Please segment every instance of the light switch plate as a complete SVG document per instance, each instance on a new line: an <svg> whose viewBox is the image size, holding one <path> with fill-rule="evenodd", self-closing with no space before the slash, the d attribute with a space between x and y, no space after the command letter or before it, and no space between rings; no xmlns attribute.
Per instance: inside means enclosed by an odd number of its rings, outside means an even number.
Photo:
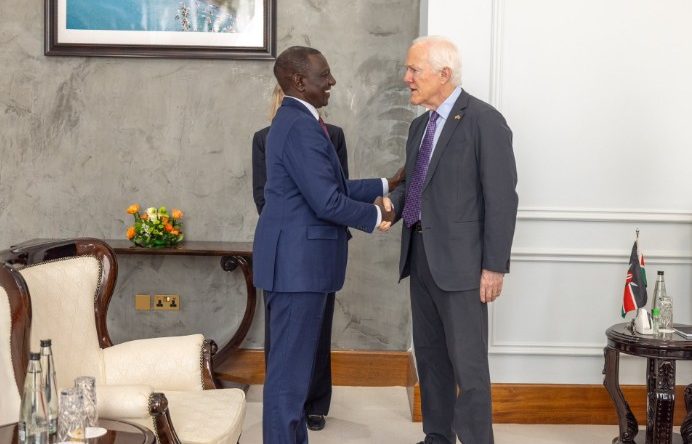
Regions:
<svg viewBox="0 0 692 444"><path fill-rule="evenodd" d="M135 297L135 309L139 311L147 311L151 310L151 298L149 294L136 294Z"/></svg>

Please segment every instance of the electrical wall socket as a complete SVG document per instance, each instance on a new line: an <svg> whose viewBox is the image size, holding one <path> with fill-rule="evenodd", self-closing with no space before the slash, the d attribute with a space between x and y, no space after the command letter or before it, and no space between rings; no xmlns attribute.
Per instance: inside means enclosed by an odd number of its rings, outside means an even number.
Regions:
<svg viewBox="0 0 692 444"><path fill-rule="evenodd" d="M151 310L151 298L149 294L136 294L135 297L135 309L139 311L147 311Z"/></svg>
<svg viewBox="0 0 692 444"><path fill-rule="evenodd" d="M154 299L153 310L180 310L180 296L173 294L163 294L161 295L154 295Z"/></svg>

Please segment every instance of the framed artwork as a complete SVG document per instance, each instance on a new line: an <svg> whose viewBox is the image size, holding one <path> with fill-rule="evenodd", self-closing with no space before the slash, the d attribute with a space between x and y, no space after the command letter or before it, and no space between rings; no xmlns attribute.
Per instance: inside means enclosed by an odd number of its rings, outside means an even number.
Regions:
<svg viewBox="0 0 692 444"><path fill-rule="evenodd" d="M45 0L45 55L52 56L162 57L175 58L262 59L274 59L276 48L276 0Z"/></svg>

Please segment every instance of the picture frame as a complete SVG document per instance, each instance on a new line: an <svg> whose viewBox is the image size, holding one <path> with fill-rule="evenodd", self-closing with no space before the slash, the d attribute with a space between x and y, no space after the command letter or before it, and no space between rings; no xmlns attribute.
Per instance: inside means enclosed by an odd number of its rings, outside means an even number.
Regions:
<svg viewBox="0 0 692 444"><path fill-rule="evenodd" d="M276 0L176 0L45 0L45 56L149 57L170 58L237 59L271 60L276 57Z"/></svg>

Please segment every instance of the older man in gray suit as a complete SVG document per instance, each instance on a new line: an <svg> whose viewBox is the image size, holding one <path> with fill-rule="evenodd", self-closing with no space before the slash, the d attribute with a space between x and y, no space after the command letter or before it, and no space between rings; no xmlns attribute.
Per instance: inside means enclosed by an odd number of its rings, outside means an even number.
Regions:
<svg viewBox="0 0 692 444"><path fill-rule="evenodd" d="M457 436L465 444L493 444L491 396L487 349L487 303L494 301L501 293L504 273L509 272L510 256L518 202L516 191L517 175L512 146L512 132L498 110L461 90L460 59L456 45L443 37L423 37L414 41L407 54L405 81L410 90L410 102L430 110L412 122L407 142L406 183L396 189L385 204L394 206L398 218L404 218L400 262L400 278L410 276L410 286L414 344L421 391L425 444L453 444Z"/></svg>

